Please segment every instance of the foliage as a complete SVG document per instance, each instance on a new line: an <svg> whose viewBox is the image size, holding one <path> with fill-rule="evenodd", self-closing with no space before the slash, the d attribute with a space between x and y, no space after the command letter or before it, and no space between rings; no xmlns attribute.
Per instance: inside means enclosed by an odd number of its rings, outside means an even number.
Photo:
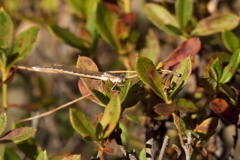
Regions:
<svg viewBox="0 0 240 160"><path fill-rule="evenodd" d="M51 2L43 1L36 8L41 10L40 15L33 15L23 12L16 16L16 10L21 9L21 4L4 1L3 7L7 9L11 16L1 7L0 12L0 64L2 76L2 102L0 118L0 153L1 159L21 159L13 148L7 146L7 142L15 142L24 155L30 159L46 160L51 159L91 159L114 159L113 155L118 148L127 159L144 159L162 154L170 159L187 159L199 157L205 157L209 159L214 156L218 158L227 158L239 156L237 152L233 155L216 155L217 137L223 138L221 134L229 125L234 126L237 137L239 126L239 70L240 56L239 29L239 17L234 13L206 13L199 8L190 0L177 0L173 3L168 2L156 3L144 3L142 9L143 13L131 10L131 0L111 1L90 0L86 1L66 0L60 3L56 0ZM47 53L50 48L50 42L45 46L40 40L37 49L33 49L40 35L45 32L39 32L40 27L30 27L13 38L16 32L13 28L26 20L36 23L44 30L48 29L47 35L52 34L58 39L55 44L61 42L73 48L79 55L70 62L76 61L76 69L103 75L99 70L115 70L119 69L126 74L124 79L121 75L123 85L114 83L109 79L105 81L89 78L80 77L77 83L70 82L63 99L55 96L60 94L63 84L58 84L62 77L55 80L36 77L36 73L25 77L23 71L17 71L17 64L32 61L32 65L44 63L37 59L36 61L25 59L31 51L36 52L38 48ZM68 115L57 113L54 123L58 127L54 133L63 134L65 139L57 143L61 145L61 153L50 153L51 139L39 135L44 133L44 125L40 125L35 137L31 138L36 130L30 127L23 127L23 124L14 126L15 128L4 134L9 116L6 111L12 106L8 101L15 97L7 97L9 89L7 85L14 84L13 78L17 78L21 75L25 82L19 86L30 92L27 104L20 105L19 109L24 109L32 113L52 104L58 104L72 95L79 93L88 100L80 103L81 109L71 107ZM56 5L67 7L71 11L66 14L73 23L67 23L68 27L62 26L51 14L62 14ZM69 144L74 142L74 148L66 153L62 151L69 138ZM163 147L159 154L157 149L149 152L149 144L156 141L157 148ZM238 138L232 139L233 146L229 148L222 148L231 151L238 150L236 143ZM169 135L171 147L164 146L164 135ZM78 90L72 94L67 90L74 84L78 85ZM53 122L49 121L46 128L54 130ZM58 86L56 90L50 94L48 87L54 90L55 82ZM82 140L76 141L74 133L80 135ZM59 60L61 56L54 54L53 59ZM211 6L202 2L201 7ZM70 30L75 24L78 30ZM129 148L136 148L137 153L133 150L129 152ZM90 142L98 146L93 149ZM61 47L56 47L54 52L59 51ZM146 133L146 147L143 137ZM41 142L43 146L39 147L37 142ZM211 144L215 146L215 150L210 147ZM108 71L103 74L113 74ZM151 139L147 136L151 132ZM44 34L43 39L48 41ZM226 3L223 7L229 7ZM77 151L77 155L72 153ZM57 155L52 157L48 155ZM97 109L93 108L97 105ZM54 134L54 138L58 137Z"/></svg>

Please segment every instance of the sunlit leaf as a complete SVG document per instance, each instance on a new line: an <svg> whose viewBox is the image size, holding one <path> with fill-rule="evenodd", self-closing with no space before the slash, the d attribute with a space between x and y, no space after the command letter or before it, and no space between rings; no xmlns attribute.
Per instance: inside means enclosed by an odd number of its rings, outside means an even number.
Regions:
<svg viewBox="0 0 240 160"><path fill-rule="evenodd" d="M82 111L75 109L71 109L70 112L70 121L73 127L84 139L89 140L90 140L90 141L94 139L94 137L93 137L95 133L95 128L91 121L90 120Z"/></svg>
<svg viewBox="0 0 240 160"><path fill-rule="evenodd" d="M146 160L146 149L144 149L146 148L142 149L139 155L139 160Z"/></svg>
<svg viewBox="0 0 240 160"><path fill-rule="evenodd" d="M196 127L194 131L198 133L200 133L204 135L205 136L209 136L214 134L216 129L218 125L218 118L212 117L210 118L209 118L203 121L201 124Z"/></svg>
<svg viewBox="0 0 240 160"><path fill-rule="evenodd" d="M211 104L211 109L225 121L231 124L237 124L237 123L239 119L238 113L237 109L233 106L229 105L226 101L222 99L217 98L212 101L211 100L210 106Z"/></svg>
<svg viewBox="0 0 240 160"><path fill-rule="evenodd" d="M189 56L193 56L199 52L201 48L201 42L199 38L192 38L185 41L170 54L164 61L164 69L168 69L173 67L180 63L185 58Z"/></svg>
<svg viewBox="0 0 240 160"><path fill-rule="evenodd" d="M6 113L1 113L0 116L0 135L2 135L6 128L7 122L7 118Z"/></svg>
<svg viewBox="0 0 240 160"><path fill-rule="evenodd" d="M238 38L233 32L226 30L223 32L222 31L222 36L223 42L225 46L229 51L234 52L238 49L240 48L240 43Z"/></svg>
<svg viewBox="0 0 240 160"><path fill-rule="evenodd" d="M36 129L29 127L21 127L23 128L18 128L10 131L5 134L0 140L0 141L4 141L2 142L7 141L5 142L9 141L16 142L14 143L20 142L29 138L34 134L35 134L36 130Z"/></svg>
<svg viewBox="0 0 240 160"><path fill-rule="evenodd" d="M136 66L136 71L138 76L144 84L146 84L160 97L164 100L167 101L168 99L166 93L164 93L163 88L163 80L161 76L157 71L151 60L148 59L148 58L140 56L137 57Z"/></svg>
<svg viewBox="0 0 240 160"><path fill-rule="evenodd" d="M179 24L182 26L180 27L186 28L188 23L190 20L192 16L193 10L193 4L192 0L177 0L175 4L175 9Z"/></svg>
<svg viewBox="0 0 240 160"><path fill-rule="evenodd" d="M43 151L37 156L36 160L48 160L47 153L45 149L44 151Z"/></svg>
<svg viewBox="0 0 240 160"><path fill-rule="evenodd" d="M196 27L192 32L191 34L197 36L203 36L210 35L215 33L224 31L225 30L231 30L235 28L239 25L239 18L237 15L231 14L224 14L226 15L222 15L211 17L209 17L205 18L198 22L198 23Z"/></svg>
<svg viewBox="0 0 240 160"><path fill-rule="evenodd" d="M190 57L186 57L177 67L174 71L175 72L181 75L180 77L176 76L173 76L171 80L171 87L170 85L171 91L169 91L169 98L172 99L175 97L184 86L187 82L191 74L192 70L192 66L191 59ZM181 85L178 89L179 84L181 84Z"/></svg>
<svg viewBox="0 0 240 160"><path fill-rule="evenodd" d="M146 3L144 7L145 12L150 21L160 29L168 33L173 35L178 36L182 34L180 28L179 30L179 25L177 21L174 16L170 14L170 12L161 6L153 3Z"/></svg>
<svg viewBox="0 0 240 160"><path fill-rule="evenodd" d="M239 49L235 51L232 56L229 63L226 67L224 67L221 79L218 81L221 83L226 83L231 80L231 79L234 75L238 68L240 61L240 51Z"/></svg>
<svg viewBox="0 0 240 160"><path fill-rule="evenodd" d="M16 62L25 58L30 52L33 48L35 44L37 41L38 37L39 27L32 27L20 33L16 38L13 43L12 52L10 53L12 53L9 61L8 64L10 67Z"/></svg>
<svg viewBox="0 0 240 160"><path fill-rule="evenodd" d="M62 160L81 160L81 158L82 160L81 155L78 155L77 154L73 155L67 156L61 159Z"/></svg>
<svg viewBox="0 0 240 160"><path fill-rule="evenodd" d="M100 3L98 3L96 14L96 27L98 31L104 40L109 44L116 50L118 50L118 46L114 35L114 29L115 23L116 23L118 19L118 15L110 11L104 4Z"/></svg>
<svg viewBox="0 0 240 160"><path fill-rule="evenodd" d="M0 8L0 48L1 48L5 49L10 47L10 45L13 35L13 25L12 21L10 17L1 6Z"/></svg>
<svg viewBox="0 0 240 160"><path fill-rule="evenodd" d="M100 122L103 128L104 134L103 138L104 138L108 137L115 128L118 123L120 117L121 111L121 104L120 99L118 93L114 93L110 100L110 101L105 109L104 114Z"/></svg>

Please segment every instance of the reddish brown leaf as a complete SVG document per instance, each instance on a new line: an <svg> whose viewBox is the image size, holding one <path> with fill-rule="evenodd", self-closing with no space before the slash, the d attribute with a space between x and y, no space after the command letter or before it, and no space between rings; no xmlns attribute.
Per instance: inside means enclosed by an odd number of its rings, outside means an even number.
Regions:
<svg viewBox="0 0 240 160"><path fill-rule="evenodd" d="M216 128L217 128L218 122L218 118L212 117L213 118L209 118L205 120L199 125L198 125L194 131L200 133L204 134L205 135L210 135L214 133Z"/></svg>
<svg viewBox="0 0 240 160"><path fill-rule="evenodd" d="M226 101L222 99L217 98L213 100L210 104L211 104L211 109L212 107L213 112L220 116L223 120L231 124L237 124L239 117L238 118L238 113L237 109L233 106L229 105Z"/></svg>
<svg viewBox="0 0 240 160"><path fill-rule="evenodd" d="M71 155L63 158L60 160L81 160L81 155L80 154L78 155Z"/></svg>
<svg viewBox="0 0 240 160"><path fill-rule="evenodd" d="M177 146L174 144L170 147L177 152L177 157L179 158L181 154L181 149Z"/></svg>
<svg viewBox="0 0 240 160"><path fill-rule="evenodd" d="M162 116L167 116L173 113L176 109L176 104L174 103L168 104L164 103L160 103L156 105L155 110L156 113Z"/></svg>
<svg viewBox="0 0 240 160"><path fill-rule="evenodd" d="M125 14L120 17L123 22L127 25L129 26L133 26L135 24L136 20L136 14L132 12L130 13Z"/></svg>
<svg viewBox="0 0 240 160"><path fill-rule="evenodd" d="M170 54L164 62L164 69L168 69L173 67L180 63L183 59L189 56L192 56L198 53L201 47L201 43L199 38L191 38L184 42Z"/></svg>
<svg viewBox="0 0 240 160"><path fill-rule="evenodd" d="M8 83L12 81L15 74L17 70L17 67L13 67L15 68L12 70L4 81L0 83L0 86L6 83Z"/></svg>
<svg viewBox="0 0 240 160"><path fill-rule="evenodd" d="M104 147L103 152L109 154L111 154L115 151L111 148L105 148Z"/></svg>
<svg viewBox="0 0 240 160"><path fill-rule="evenodd" d="M200 148L202 155L206 157L208 152L207 151L204 147L200 147Z"/></svg>

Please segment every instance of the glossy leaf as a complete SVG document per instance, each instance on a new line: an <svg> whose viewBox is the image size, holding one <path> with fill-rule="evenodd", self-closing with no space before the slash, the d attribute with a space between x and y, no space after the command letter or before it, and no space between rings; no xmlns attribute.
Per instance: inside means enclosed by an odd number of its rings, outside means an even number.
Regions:
<svg viewBox="0 0 240 160"><path fill-rule="evenodd" d="M200 109L191 101L186 99L181 98L179 99L175 102L177 106L177 109L181 111L181 112L188 113L196 112Z"/></svg>
<svg viewBox="0 0 240 160"><path fill-rule="evenodd" d="M181 62L182 62L183 59L189 56L193 56L199 52L201 48L201 42L199 38L192 38L185 41L170 54L164 61L164 69L167 69L172 68Z"/></svg>
<svg viewBox="0 0 240 160"><path fill-rule="evenodd" d="M177 0L175 4L175 9L179 24L180 24L182 28L186 28L188 23L190 20L192 16L193 10L193 4L192 0Z"/></svg>
<svg viewBox="0 0 240 160"><path fill-rule="evenodd" d="M238 98L236 94L235 94L231 88L224 84L219 84L221 90L222 90L235 104Z"/></svg>
<svg viewBox="0 0 240 160"><path fill-rule="evenodd" d="M73 155L67 156L61 159L62 160L81 160L81 155L78 155L77 154Z"/></svg>
<svg viewBox="0 0 240 160"><path fill-rule="evenodd" d="M218 83L217 85L217 82L210 78L203 78L201 81L202 84L205 90L206 89L209 93L210 94L212 95L215 94L217 87Z"/></svg>
<svg viewBox="0 0 240 160"><path fill-rule="evenodd" d="M99 33L105 41L109 44L116 50L118 50L118 46L114 35L114 29L115 23L116 23L118 19L118 15L110 11L104 4L100 3L98 3L96 14L96 27Z"/></svg>
<svg viewBox="0 0 240 160"><path fill-rule="evenodd" d="M239 119L238 113L237 109L233 106L229 105L226 101L222 99L217 98L212 101L211 100L210 106L211 104L211 109L225 121L231 124L237 124L237 123Z"/></svg>
<svg viewBox="0 0 240 160"><path fill-rule="evenodd" d="M79 49L80 50L85 51L86 48L84 47L88 47L90 43L82 41L72 33L68 30L64 28L62 28L56 25L52 25L48 27L51 32L62 41L71 46Z"/></svg>
<svg viewBox="0 0 240 160"><path fill-rule="evenodd" d="M36 160L48 160L47 153L45 149L44 151L43 151L37 156Z"/></svg>
<svg viewBox="0 0 240 160"><path fill-rule="evenodd" d="M1 113L0 116L0 135L2 135L6 128L7 122L7 118L6 113Z"/></svg>
<svg viewBox="0 0 240 160"><path fill-rule="evenodd" d="M234 52L238 49L240 48L240 43L238 38L233 32L226 30L223 32L222 31L222 36L223 42L225 46L229 51Z"/></svg>
<svg viewBox="0 0 240 160"><path fill-rule="evenodd" d="M182 34L178 23L174 16L170 14L168 10L167 10L161 6L153 3L147 3L144 7L145 12L149 20L156 26L160 29L168 33L169 34L173 35L178 36Z"/></svg>
<svg viewBox="0 0 240 160"><path fill-rule="evenodd" d="M13 25L12 21L10 17L1 6L0 8L0 48L5 49L9 48L10 46L11 41L13 37Z"/></svg>
<svg viewBox="0 0 240 160"><path fill-rule="evenodd" d="M225 67L224 67L221 79L218 81L221 83L225 83L229 82L234 75L238 68L240 61L240 50L236 50L233 54L228 65Z"/></svg>
<svg viewBox="0 0 240 160"><path fill-rule="evenodd" d="M93 140L94 137L93 137L95 133L95 128L91 121L90 120L82 111L75 109L71 109L70 112L70 121L74 129L86 140L91 140L89 141Z"/></svg>
<svg viewBox="0 0 240 160"><path fill-rule="evenodd" d="M10 67L16 62L25 58L30 52L33 48L35 44L37 41L38 37L39 27L32 27L20 33L16 38L13 43L12 52L11 57L8 63L8 64Z"/></svg>
<svg viewBox="0 0 240 160"><path fill-rule="evenodd" d="M166 116L170 115L175 111L177 107L176 103L167 104L165 103L160 103L156 105L155 108L155 112L160 115L162 116Z"/></svg>
<svg viewBox="0 0 240 160"><path fill-rule="evenodd" d="M103 128L104 133L103 138L104 138L108 137L115 128L118 123L121 113L121 104L120 99L118 93L114 93L105 109L104 114L100 122Z"/></svg>
<svg viewBox="0 0 240 160"><path fill-rule="evenodd" d="M163 92L163 80L161 76L157 71L151 60L148 59L148 58L140 56L137 57L136 66L136 71L138 76L142 82L150 87L157 95L163 99L163 100L168 101L168 97L167 97L166 93Z"/></svg>
<svg viewBox="0 0 240 160"><path fill-rule="evenodd" d="M158 38L152 29L150 29L149 28L148 33L146 37L146 44L145 48L142 49L140 54L142 55L140 56L144 56L148 58L152 61L153 61L154 64L156 64L158 60L158 56L160 52L160 45L158 39Z"/></svg>
<svg viewBox="0 0 240 160"><path fill-rule="evenodd" d="M5 146L4 158L1 157L2 159L3 160L3 159L8 160L21 160L21 158L17 155L18 154L11 149L6 147Z"/></svg>
<svg viewBox="0 0 240 160"><path fill-rule="evenodd" d="M195 36L203 36L210 35L215 33L224 31L225 30L231 30L235 28L239 25L239 18L237 15L231 14L224 14L226 15L221 15L213 17L208 17L203 19L199 22L198 23L196 27L192 32L191 34Z"/></svg>
<svg viewBox="0 0 240 160"><path fill-rule="evenodd" d="M36 129L29 127L21 127L23 128L18 128L10 131L5 134L0 140L1 141L9 141L16 142L14 143L20 142L29 138L34 134L35 134L36 130Z"/></svg>
<svg viewBox="0 0 240 160"><path fill-rule="evenodd" d="M214 134L216 129L218 125L218 118L212 117L210 118L209 118L203 121L201 124L196 127L194 131L198 133L200 133L204 135L205 136L209 136Z"/></svg>
<svg viewBox="0 0 240 160"><path fill-rule="evenodd" d="M192 70L192 66L191 59L190 57L187 57L179 64L174 72L178 73L182 76L179 77L175 76L172 77L171 81L170 85L171 83L171 91L169 91L169 98L172 99L177 95L187 82L187 81L189 78L191 74ZM179 84L181 84L180 88L178 88Z"/></svg>
<svg viewBox="0 0 240 160"><path fill-rule="evenodd" d="M131 107L137 104L146 93L140 90L140 89L142 86L142 82L140 81L132 85L130 81L128 81L124 84L126 85L121 89L120 96L121 101L122 105L122 107L123 109Z"/></svg>
<svg viewBox="0 0 240 160"><path fill-rule="evenodd" d="M212 73L213 77L216 77L214 78L213 79L218 82L222 76L223 68L221 63L218 58L214 60L210 66L210 73ZM212 66L213 69L211 69Z"/></svg>

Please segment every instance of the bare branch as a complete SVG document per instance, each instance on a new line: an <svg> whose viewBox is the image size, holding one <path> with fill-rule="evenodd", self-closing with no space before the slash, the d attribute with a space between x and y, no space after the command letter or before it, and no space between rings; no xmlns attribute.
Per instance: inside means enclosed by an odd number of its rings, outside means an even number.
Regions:
<svg viewBox="0 0 240 160"><path fill-rule="evenodd" d="M165 150L168 144L169 137L167 136L165 136L164 139L160 152L158 159L158 160L162 160L164 155Z"/></svg>

